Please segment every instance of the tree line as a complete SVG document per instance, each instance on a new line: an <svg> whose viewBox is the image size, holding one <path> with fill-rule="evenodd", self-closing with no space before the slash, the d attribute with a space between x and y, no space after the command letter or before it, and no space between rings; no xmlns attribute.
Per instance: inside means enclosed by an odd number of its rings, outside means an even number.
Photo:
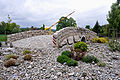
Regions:
<svg viewBox="0 0 120 80"><path fill-rule="evenodd" d="M97 33L97 34L101 33L105 36L114 36L114 35L116 32L119 33L119 34L116 35L120 35L120 5L120 0L117 0L117 2L113 3L111 7L111 11L109 11L107 16L107 20L109 24L107 24L100 26L98 20L96 23L94 27L92 28L90 28L90 25L86 25L85 29L86 28L89 29Z"/></svg>

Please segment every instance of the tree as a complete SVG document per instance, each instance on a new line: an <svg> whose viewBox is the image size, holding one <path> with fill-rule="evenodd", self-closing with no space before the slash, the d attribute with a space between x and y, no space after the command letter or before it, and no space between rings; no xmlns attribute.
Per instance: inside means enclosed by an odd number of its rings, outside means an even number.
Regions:
<svg viewBox="0 0 120 80"><path fill-rule="evenodd" d="M0 34L4 34L5 32L5 28L6 24L3 20L0 24Z"/></svg>
<svg viewBox="0 0 120 80"><path fill-rule="evenodd" d="M43 26L39 29L44 30L45 30L45 25L43 23Z"/></svg>
<svg viewBox="0 0 120 80"><path fill-rule="evenodd" d="M14 32L19 32L20 30L20 26L13 22L12 24L11 22L12 20L8 14L8 19L7 23L3 21L1 22L0 27L0 32L1 34L5 34L5 31L7 34L16 33Z"/></svg>
<svg viewBox="0 0 120 80"><path fill-rule="evenodd" d="M86 25L86 27L84 28L90 29L90 25Z"/></svg>
<svg viewBox="0 0 120 80"><path fill-rule="evenodd" d="M100 26L98 20L92 30L98 34L100 31Z"/></svg>
<svg viewBox="0 0 120 80"><path fill-rule="evenodd" d="M117 31L120 32L120 7L119 3L120 5L120 0L117 0L117 2L112 4L111 8L111 12L110 10L109 13L107 17L107 21L109 22L109 29L112 29L113 31L110 31L110 35L113 35L114 34L114 29L115 29L119 30Z"/></svg>
<svg viewBox="0 0 120 80"><path fill-rule="evenodd" d="M76 27L76 21L71 17L69 19L67 17L61 17L59 20L61 20L59 23L56 25L56 29L57 31L63 28L65 28L65 27ZM63 20L61 20L62 18ZM64 19L63 18L64 18Z"/></svg>

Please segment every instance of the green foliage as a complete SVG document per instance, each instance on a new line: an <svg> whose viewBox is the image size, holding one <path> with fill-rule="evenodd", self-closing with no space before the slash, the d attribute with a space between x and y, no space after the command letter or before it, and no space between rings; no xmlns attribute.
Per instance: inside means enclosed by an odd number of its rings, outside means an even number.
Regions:
<svg viewBox="0 0 120 80"><path fill-rule="evenodd" d="M8 56L7 54L7 60L11 59L9 58L17 59L19 57L13 54L9 54Z"/></svg>
<svg viewBox="0 0 120 80"><path fill-rule="evenodd" d="M76 27L76 21L71 17L69 19L67 17L61 17L59 20L61 20L59 23L56 25L56 29L57 31L63 28L65 28L65 27ZM62 18L63 20L61 20ZM63 18L64 18L64 19Z"/></svg>
<svg viewBox="0 0 120 80"><path fill-rule="evenodd" d="M32 55L28 54L24 56L24 60L31 60L32 59Z"/></svg>
<svg viewBox="0 0 120 80"><path fill-rule="evenodd" d="M86 25L86 27L84 28L90 29L90 25Z"/></svg>
<svg viewBox="0 0 120 80"><path fill-rule="evenodd" d="M71 53L70 55L71 52L67 50L65 51L64 52L63 50L62 55L68 56L66 57L71 57Z"/></svg>
<svg viewBox="0 0 120 80"><path fill-rule="evenodd" d="M84 42L78 42L74 44L74 48L75 50L79 49L83 51L82 52L86 51L88 48L87 44Z"/></svg>
<svg viewBox="0 0 120 80"><path fill-rule="evenodd" d="M94 38L93 37L92 42L97 43L107 43L109 41L107 39L103 37L100 38L96 37L98 38Z"/></svg>
<svg viewBox="0 0 120 80"><path fill-rule="evenodd" d="M5 68L6 67L15 66L15 60L14 59L10 59L4 63Z"/></svg>
<svg viewBox="0 0 120 80"><path fill-rule="evenodd" d="M98 34L100 31L101 26L99 25L98 20L92 30Z"/></svg>
<svg viewBox="0 0 120 80"><path fill-rule="evenodd" d="M116 41L112 41L108 43L110 48L111 48L112 51L120 51L120 43Z"/></svg>
<svg viewBox="0 0 120 80"><path fill-rule="evenodd" d="M69 60L65 63L69 66L78 66L78 62L74 60L70 59L72 60Z"/></svg>
<svg viewBox="0 0 120 80"><path fill-rule="evenodd" d="M1 51L0 53L0 57L2 55Z"/></svg>
<svg viewBox="0 0 120 80"><path fill-rule="evenodd" d="M9 15L8 14L8 19L7 23L3 21L0 23L0 34L9 34L13 33L20 32L20 26L13 22L12 24L11 22L12 20L11 19Z"/></svg>
<svg viewBox="0 0 120 80"><path fill-rule="evenodd" d="M43 23L43 27L40 28L43 30L45 30L45 25Z"/></svg>
<svg viewBox="0 0 120 80"><path fill-rule="evenodd" d="M68 61L68 60L72 60L70 58L64 55L60 55L62 56L58 56L57 61L62 64Z"/></svg>
<svg viewBox="0 0 120 80"><path fill-rule="evenodd" d="M7 35L0 35L0 41L7 41Z"/></svg>
<svg viewBox="0 0 120 80"><path fill-rule="evenodd" d="M120 31L120 7L119 3L120 1L118 0L117 1L117 2L112 4L111 8L111 12L110 10L109 13L107 17L107 22L108 20L110 27L109 25L109 29L117 29L119 33ZM114 31L110 31L110 35L113 35L114 33Z"/></svg>
<svg viewBox="0 0 120 80"><path fill-rule="evenodd" d="M106 64L100 61L98 63L99 68L100 67L105 67L106 65Z"/></svg>
<svg viewBox="0 0 120 80"><path fill-rule="evenodd" d="M23 55L30 54L32 52L28 50L24 50L23 53Z"/></svg>
<svg viewBox="0 0 120 80"><path fill-rule="evenodd" d="M88 63L92 63L94 61L96 63L100 62L99 61L95 56L90 56L88 55L84 57L83 56L82 61Z"/></svg>

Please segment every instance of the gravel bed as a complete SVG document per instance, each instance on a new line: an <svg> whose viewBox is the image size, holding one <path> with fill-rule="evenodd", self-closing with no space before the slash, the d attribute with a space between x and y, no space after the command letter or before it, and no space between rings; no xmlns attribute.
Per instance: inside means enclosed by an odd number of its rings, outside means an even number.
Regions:
<svg viewBox="0 0 120 80"><path fill-rule="evenodd" d="M50 42L49 42L50 38L49 38L48 42L45 43L50 43L47 46L45 46L43 42L43 47L45 48L40 49L41 46L37 44L36 45L32 46L33 45L27 46L27 45L29 38L25 40L21 40L26 42L24 45L23 44L19 44L17 43L22 43L20 39L20 41L13 42L14 46L22 46L24 47L22 48L14 48L13 50L5 51L3 52L5 53L0 56L0 80L84 80L83 74L86 73L86 75L85 80L120 80L120 52L111 52L109 48L106 44L102 44L94 43L88 44L88 47L89 49L87 54L96 56L99 60L105 63L107 65L104 67L100 67L96 64L85 63L81 61L78 61L78 66L74 67L69 67L66 65L58 63L56 60L59 55L61 55L61 52L65 50L69 50L69 48L68 47L64 47L60 49L51 48L50 46L51 46ZM16 66L12 66L8 68L4 67L4 62L7 54L14 54L12 53L19 55L18 61L19 59L20 61L20 65ZM24 62L22 53L24 49L24 48L28 47L32 48L35 46L35 50L31 49L32 53L32 61L25 61ZM34 41L35 38L39 41L39 38L41 38L41 36L37 36L37 37L31 38L31 41ZM45 40L49 37L47 36L42 40ZM33 44L34 44L34 42L30 43ZM1 51L3 50L1 49L0 49ZM40 42L42 42L41 40Z"/></svg>

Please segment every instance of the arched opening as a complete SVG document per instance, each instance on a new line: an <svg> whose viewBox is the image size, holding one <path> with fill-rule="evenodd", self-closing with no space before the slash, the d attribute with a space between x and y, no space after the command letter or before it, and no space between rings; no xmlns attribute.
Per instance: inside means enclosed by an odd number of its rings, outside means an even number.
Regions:
<svg viewBox="0 0 120 80"><path fill-rule="evenodd" d="M81 39L81 41L86 42L84 35Z"/></svg>

